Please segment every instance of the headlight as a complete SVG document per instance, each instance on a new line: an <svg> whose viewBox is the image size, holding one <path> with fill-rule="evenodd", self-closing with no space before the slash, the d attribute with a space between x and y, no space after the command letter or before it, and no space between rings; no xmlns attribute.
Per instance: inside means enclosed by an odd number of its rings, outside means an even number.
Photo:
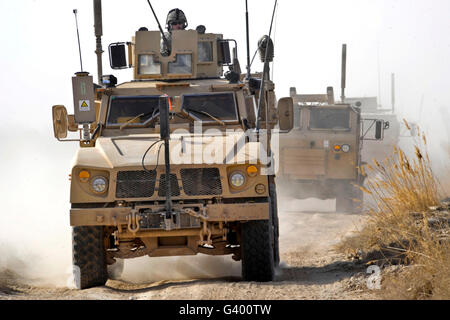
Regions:
<svg viewBox="0 0 450 320"><path fill-rule="evenodd" d="M93 191L97 193L102 193L106 191L108 183L107 182L106 178L102 177L96 177L92 179L91 186Z"/></svg>
<svg viewBox="0 0 450 320"><path fill-rule="evenodd" d="M350 148L351 147L347 144L343 144L345 145L342 145L341 150L342 148L342 151L346 153L349 152Z"/></svg>
<svg viewBox="0 0 450 320"><path fill-rule="evenodd" d="M238 188L245 184L245 178L243 174L239 172L236 172L232 174L230 178L230 182L233 187Z"/></svg>

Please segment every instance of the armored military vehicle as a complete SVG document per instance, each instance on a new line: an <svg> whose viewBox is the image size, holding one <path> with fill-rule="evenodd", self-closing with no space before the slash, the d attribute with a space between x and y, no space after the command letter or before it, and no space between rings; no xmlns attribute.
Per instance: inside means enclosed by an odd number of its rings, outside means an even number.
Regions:
<svg viewBox="0 0 450 320"><path fill-rule="evenodd" d="M116 69L131 67L134 71L134 80L118 84L115 76L99 74L100 84L93 84L93 78L86 72L79 72L73 77L74 115L68 115L65 106L53 106L54 137L62 141L79 141L80 147L74 159L71 175L70 203L70 223L73 228L73 258L75 281L78 288L86 288L103 284L108 280L107 265L113 265L117 260L146 256L154 257L204 254L213 255L232 255L233 259L242 262L242 278L248 281L271 281L274 276L274 269L279 262L277 205L271 146L271 129L276 125L288 132L292 124L292 100L289 96L276 102L273 82L262 74L241 75L235 41L223 38L222 34L207 33L204 27L194 30L173 30L171 37L171 54L165 57L161 53L161 32L140 28L130 42L110 44L109 49L111 68ZM100 1L94 1L97 41L101 35ZM80 132L80 139L68 139L67 131ZM101 41L97 53L101 51Z"/></svg>
<svg viewBox="0 0 450 320"><path fill-rule="evenodd" d="M345 101L345 79L346 47L344 43L342 58L342 70L341 101L336 103L333 88L328 86L326 94L297 94L295 86L290 89L290 95L293 99L294 105L294 127L289 134L280 136L280 165L278 177L283 189L283 194L288 194L300 199L310 198L329 199L336 198L336 211L347 212L358 212L362 205L363 194L359 188L364 182L364 176L359 168L362 164L361 155L364 140L381 140L386 126L383 120L375 119L361 119L361 109ZM376 130L374 138L370 138L366 131L372 127Z"/></svg>

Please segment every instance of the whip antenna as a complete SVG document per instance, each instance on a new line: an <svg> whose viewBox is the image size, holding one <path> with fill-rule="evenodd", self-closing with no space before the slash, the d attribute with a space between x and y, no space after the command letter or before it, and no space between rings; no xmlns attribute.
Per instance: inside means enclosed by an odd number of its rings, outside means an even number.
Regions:
<svg viewBox="0 0 450 320"><path fill-rule="evenodd" d="M265 84L265 77L267 69L269 65L268 56L270 44L270 38L272 30L273 22L276 9L277 5L277 0L275 0L272 16L269 32L268 36L266 42L267 40L266 48L264 56L265 56L263 71L260 88L257 111L256 128L258 132L260 128L260 112L262 100L264 86ZM266 113L267 113L267 104L266 106ZM267 115L266 116L266 123L268 119L267 120Z"/></svg>
<svg viewBox="0 0 450 320"><path fill-rule="evenodd" d="M77 9L74 9L73 12L75 16L76 26L78 42L79 51L80 61L81 68L81 72L83 72L83 68L82 59L81 51L80 40L78 27L77 14Z"/></svg>
<svg viewBox="0 0 450 320"><path fill-rule="evenodd" d="M247 54L247 79L249 79L251 74L250 69L251 65L250 61L250 57L249 40L249 22L248 9L248 5L247 0L245 1L246 9L246 36Z"/></svg>
<svg viewBox="0 0 450 320"><path fill-rule="evenodd" d="M156 14L150 2L150 0L147 0L148 3L154 16L159 28L161 34L164 42L167 48L170 48L170 44L169 44L167 39L161 26L158 19Z"/></svg>

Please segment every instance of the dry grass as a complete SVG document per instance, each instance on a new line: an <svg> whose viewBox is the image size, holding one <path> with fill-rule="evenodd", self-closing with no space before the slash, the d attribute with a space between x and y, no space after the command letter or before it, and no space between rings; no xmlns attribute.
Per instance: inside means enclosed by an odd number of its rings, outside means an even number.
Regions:
<svg viewBox="0 0 450 320"><path fill-rule="evenodd" d="M374 159L372 164L367 164L364 168L360 168L363 173L368 175L366 186L362 189L371 199L370 204L367 209L369 217L368 222L355 236L346 240L340 244L339 249L344 250L358 250L365 253L366 260L376 260L378 264L399 262L409 267L403 268L401 272L389 273L384 276L382 293L387 299L450 299L450 287L449 208L439 208L441 196L439 183L431 168L431 164L426 149L427 142L424 134L419 131L415 141L415 156L410 158L399 148L394 148L394 154L380 163ZM405 120L405 125L409 128L408 124Z"/></svg>

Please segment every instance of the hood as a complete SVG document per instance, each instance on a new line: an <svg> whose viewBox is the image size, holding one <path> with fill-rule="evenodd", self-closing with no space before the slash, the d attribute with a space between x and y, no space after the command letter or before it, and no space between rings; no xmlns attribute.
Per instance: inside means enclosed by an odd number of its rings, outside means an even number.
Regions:
<svg viewBox="0 0 450 320"><path fill-rule="evenodd" d="M171 134L170 143L170 162L175 165L180 164L235 164L250 163L255 164L259 163L259 152L264 153L258 142L245 142L245 133L234 132L225 134L219 132L215 134ZM148 168L157 165L164 165L164 142L160 140L159 135L133 135L117 137L99 137L96 142L96 146L92 148L80 148L75 157L73 166L79 166L103 168L132 167L141 166L145 154L144 164Z"/></svg>

